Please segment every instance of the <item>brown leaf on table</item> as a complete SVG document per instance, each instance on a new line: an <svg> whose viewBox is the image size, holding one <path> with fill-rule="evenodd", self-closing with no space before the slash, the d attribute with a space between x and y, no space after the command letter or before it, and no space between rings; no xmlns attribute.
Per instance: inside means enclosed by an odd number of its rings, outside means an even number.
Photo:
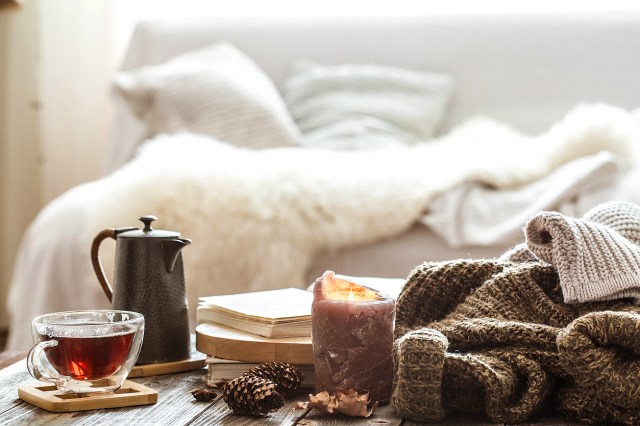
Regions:
<svg viewBox="0 0 640 426"><path fill-rule="evenodd" d="M309 401L299 401L294 405L293 410L304 410L308 409L310 410L315 408L321 411L326 414L330 414L333 413L333 408L331 402L332 398L335 400L335 397L331 397L328 392L324 391L317 394L318 395L309 394Z"/></svg>
<svg viewBox="0 0 640 426"><path fill-rule="evenodd" d="M374 412L377 407L378 403L376 402L369 408L370 401L367 393L363 394L358 394L354 389L349 389L343 392L339 390L336 393L338 401L337 411L338 411L349 416L356 416L369 417Z"/></svg>
<svg viewBox="0 0 640 426"><path fill-rule="evenodd" d="M294 410L299 409L316 409L326 414L332 414L339 412L348 416L355 416L368 417L377 409L378 401L369 407L370 403L367 393L363 394L359 394L353 389L346 390L337 390L335 394L331 394L326 391L321 392L315 395L310 394L308 402L299 402L294 406Z"/></svg>
<svg viewBox="0 0 640 426"><path fill-rule="evenodd" d="M191 393L195 399L199 402L208 402L210 401L218 395L213 391L206 389L202 388L200 389L196 389L191 392Z"/></svg>

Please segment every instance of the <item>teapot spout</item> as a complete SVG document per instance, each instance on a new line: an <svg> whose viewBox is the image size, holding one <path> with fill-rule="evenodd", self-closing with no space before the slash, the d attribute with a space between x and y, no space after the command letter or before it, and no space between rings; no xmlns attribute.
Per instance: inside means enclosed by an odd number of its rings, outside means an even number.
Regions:
<svg viewBox="0 0 640 426"><path fill-rule="evenodd" d="M181 249L185 246L191 244L191 240L184 238L179 238L175 239L166 240L162 241L163 253L165 265L167 272L172 272Z"/></svg>

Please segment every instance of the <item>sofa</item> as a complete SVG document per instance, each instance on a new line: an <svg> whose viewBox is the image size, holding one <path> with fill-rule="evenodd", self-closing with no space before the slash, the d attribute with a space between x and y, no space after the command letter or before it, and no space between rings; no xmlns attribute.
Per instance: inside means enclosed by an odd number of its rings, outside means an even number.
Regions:
<svg viewBox="0 0 640 426"><path fill-rule="evenodd" d="M74 188L44 208L27 231L18 252L8 305L12 318L8 348L14 350L30 347L29 319L44 312L109 306L92 270L89 255L90 239L102 228L134 225L138 215L157 213L158 227L179 231L207 249L184 250L189 302L193 312L199 296L291 286L304 287L327 270L354 276L406 277L416 265L429 260L495 257L523 239L520 230L531 213L541 209L557 209L579 216L597 203L612 199L640 200L635 184L640 177L635 150L640 144L637 112L640 89L640 13L600 13L596 14L455 15L377 18L268 19L246 18L139 22L115 85L116 114L107 159L108 169L105 178ZM146 113L132 85L140 83L136 70L161 65L180 54L197 51L222 40L250 59L283 96L294 62L301 58L321 67L338 67L344 64L369 64L446 76L448 91L428 140L412 143L413 155L400 148L343 150L334 155L329 150L297 146L296 138L304 138L294 113L287 126L294 126L292 141L285 146L231 147L218 134L195 135L179 124L166 131L150 135ZM345 197L320 205L320 192L298 216L310 216L301 227L277 215L290 212L311 173L314 191L322 185ZM257 216L234 223L245 211L218 212L247 196L264 195ZM225 182L198 181L198 191L193 189L200 172L216 179L208 166L225 169ZM354 186L330 176L353 168ZM180 182L170 192L160 195L164 187L157 175ZM112 270L113 246L101 252L106 271ZM434 146L456 145L440 159L433 157ZM288 247L273 236L307 232L305 240L287 236ZM234 251L233 239L241 234L248 239ZM428 192L411 190L426 181L432 184ZM247 258L227 272L224 268L239 257ZM508 159L503 171L495 164L496 157ZM474 170L449 179L456 169ZM339 224L342 209L353 216ZM258 131L251 140L263 140L268 136ZM215 208L201 208L206 196ZM321 241L305 252L309 240ZM269 263L275 271L261 271ZM169 125L160 118L157 126ZM262 178L263 186L252 186ZM280 192L268 192L277 185Z"/></svg>

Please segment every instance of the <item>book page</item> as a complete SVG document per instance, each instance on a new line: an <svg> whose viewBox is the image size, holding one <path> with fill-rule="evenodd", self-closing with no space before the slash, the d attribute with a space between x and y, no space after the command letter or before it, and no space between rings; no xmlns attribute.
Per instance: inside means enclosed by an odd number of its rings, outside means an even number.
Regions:
<svg viewBox="0 0 640 426"><path fill-rule="evenodd" d="M285 320L310 318L313 293L305 290L294 288L281 289L238 294L204 297L200 298L200 306L205 306L210 309L222 312L226 311L228 315L235 316L239 315L269 322Z"/></svg>

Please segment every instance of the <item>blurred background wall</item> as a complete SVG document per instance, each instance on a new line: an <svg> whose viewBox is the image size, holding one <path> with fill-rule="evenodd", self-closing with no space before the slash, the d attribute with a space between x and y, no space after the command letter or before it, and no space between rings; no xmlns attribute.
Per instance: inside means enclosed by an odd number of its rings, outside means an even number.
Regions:
<svg viewBox="0 0 640 426"><path fill-rule="evenodd" d="M9 322L4 308L7 289L11 275L15 249L26 227L44 205L70 187L101 176L110 117L109 88L110 77L116 66L115 44L110 40L113 6L109 1L55 0L30 0L19 7L0 9L0 236L0 328Z"/></svg>

